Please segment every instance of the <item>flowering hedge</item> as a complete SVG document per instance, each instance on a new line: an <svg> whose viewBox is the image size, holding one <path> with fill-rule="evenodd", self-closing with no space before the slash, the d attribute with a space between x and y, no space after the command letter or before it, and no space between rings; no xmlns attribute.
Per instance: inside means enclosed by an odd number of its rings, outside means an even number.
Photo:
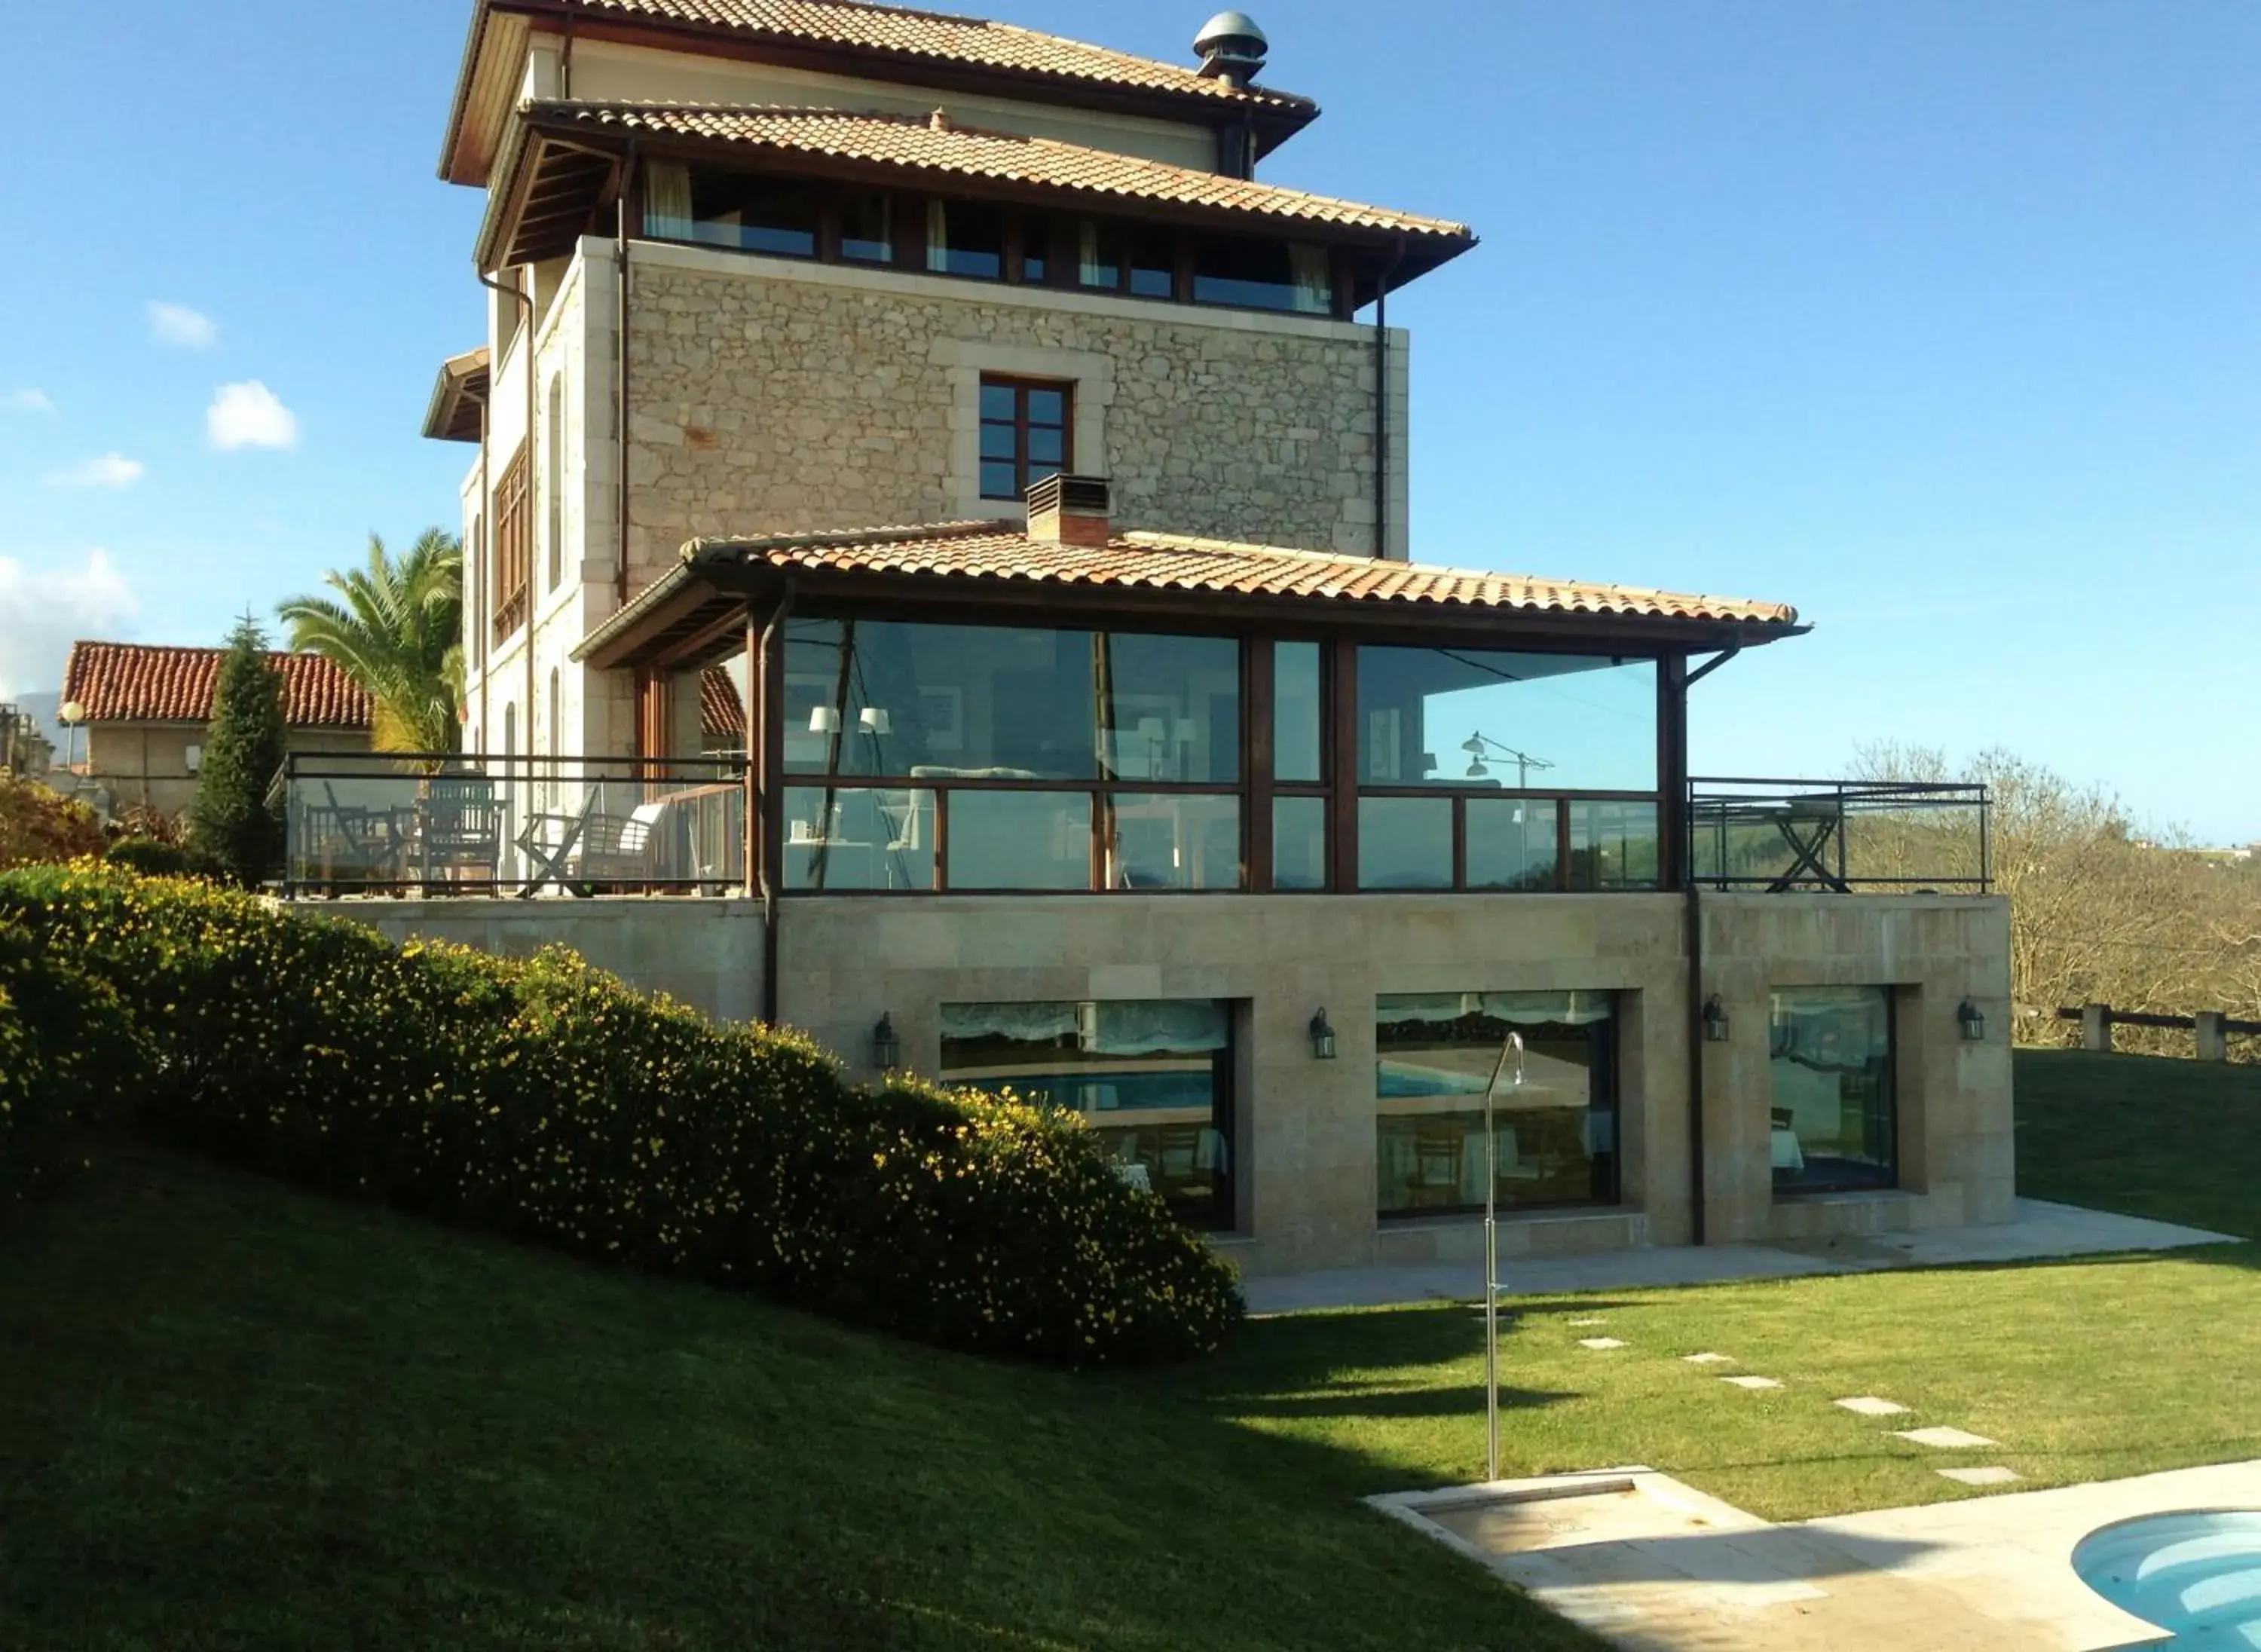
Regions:
<svg viewBox="0 0 2261 1652"><path fill-rule="evenodd" d="M0 918L0 1210L39 1191L82 1161L82 1136L136 1094L150 1077L142 1044L111 992L54 962L25 930Z"/></svg>
<svg viewBox="0 0 2261 1652"><path fill-rule="evenodd" d="M162 1059L144 1112L159 1128L202 1150L293 1180L643 1269L729 1286L944 1346L1077 1364L1181 1359L1214 1347L1240 1311L1232 1273L1148 1194L1124 1185L1080 1123L1009 1101L898 1080L875 1091L850 1086L831 1058L799 1033L714 1025L685 1007L635 993L560 948L522 960L415 942L398 948L353 923L290 915L233 891L82 865L0 875L0 909L116 990Z"/></svg>

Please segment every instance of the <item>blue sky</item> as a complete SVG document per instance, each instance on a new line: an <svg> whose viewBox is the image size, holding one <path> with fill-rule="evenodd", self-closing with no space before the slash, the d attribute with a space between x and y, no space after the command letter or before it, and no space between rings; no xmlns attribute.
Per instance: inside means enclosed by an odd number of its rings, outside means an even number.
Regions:
<svg viewBox="0 0 2261 1652"><path fill-rule="evenodd" d="M1414 328L1414 554L1424 560L1793 600L1815 634L1740 659L1698 690L1696 761L1712 773L1834 774L1863 740L2016 749L2210 840L2261 838L2256 643L2261 580L2261 11L2248 0L1552 0L1552 4L1260 0L1276 83L1317 97L1327 116L1266 163L1267 179L1472 221L1485 245L1401 295L1391 317ZM362 554L366 537L453 525L465 449L416 435L437 361L477 341L481 311L469 262L478 200L432 176L469 0L392 0L383 7L118 0L102 7L13 7L7 28L20 75L0 113L11 154L9 257L0 261L0 693L53 687L71 635L201 642ZM996 0L987 15L1179 60L1208 7Z"/></svg>

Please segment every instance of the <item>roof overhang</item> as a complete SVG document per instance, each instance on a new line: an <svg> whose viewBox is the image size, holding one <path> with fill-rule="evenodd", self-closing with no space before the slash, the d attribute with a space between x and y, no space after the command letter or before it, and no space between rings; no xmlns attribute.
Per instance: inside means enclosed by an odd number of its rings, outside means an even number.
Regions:
<svg viewBox="0 0 2261 1652"><path fill-rule="evenodd" d="M484 411L491 390L489 350L484 346L448 359L442 365L435 383L423 428L426 438L476 443L482 440Z"/></svg>
<svg viewBox="0 0 2261 1652"><path fill-rule="evenodd" d="M1320 109L1310 98L1259 87L1245 97L1116 83L1080 75L944 59L847 43L818 41L724 24L599 13L585 0L477 0L453 97L439 168L442 181L476 186L487 184L522 74L527 41L535 31L956 92L992 96L1221 128L1245 122L1255 136L1260 159L1317 119Z"/></svg>
<svg viewBox="0 0 2261 1652"><path fill-rule="evenodd" d="M745 645L747 625L791 588L794 611L816 618L838 607L895 618L965 618L971 608L994 614L999 623L1107 624L1218 629L1274 625L1353 631L1378 642L1420 644L1447 637L1465 647L1562 649L1567 643L1637 655L1666 656L1748 648L1808 633L1812 627L1798 622L1492 607L1462 603L1242 593L1203 588L1078 585L1022 576L843 570L778 564L770 556L838 542L839 535L755 541L757 550L735 542L693 542L681 561L590 633L572 652L573 659L599 671L628 667L685 672L725 659Z"/></svg>
<svg viewBox="0 0 2261 1652"><path fill-rule="evenodd" d="M1056 211L1080 211L1154 223L1245 234L1271 233L1302 241L1342 248L1373 265L1388 262L1393 291L1475 247L1478 238L1463 226L1415 219L1432 229L1346 223L1228 205L1166 200L891 160L865 159L744 141L598 124L588 116L600 106L530 102L520 106L498 169L505 185L492 191L476 249L479 268L488 271L569 255L599 210L621 198L629 147L643 158L678 159L744 172L770 172L865 185L921 190Z"/></svg>

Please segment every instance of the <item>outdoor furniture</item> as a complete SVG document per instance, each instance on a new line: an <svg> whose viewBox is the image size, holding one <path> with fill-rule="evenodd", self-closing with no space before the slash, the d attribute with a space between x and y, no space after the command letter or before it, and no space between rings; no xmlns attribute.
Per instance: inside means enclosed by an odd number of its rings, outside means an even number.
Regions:
<svg viewBox="0 0 2261 1652"><path fill-rule="evenodd" d="M1774 1170L1799 1174L1805 1169L1805 1160L1801 1146L1794 1127L1794 1114L1788 1109L1773 1109L1771 1112L1770 1159Z"/></svg>
<svg viewBox="0 0 2261 1652"><path fill-rule="evenodd" d="M343 803L331 783L324 781L324 803L306 805L300 823L301 851L314 872L309 880L319 884L334 897L342 887L391 882L398 877L398 839L392 810Z"/></svg>
<svg viewBox="0 0 2261 1652"><path fill-rule="evenodd" d="M503 843L503 809L496 796L494 782L484 776L440 775L428 781L416 812L418 866L422 882L430 884L437 873L443 880L491 883L496 876Z"/></svg>
<svg viewBox="0 0 2261 1652"><path fill-rule="evenodd" d="M1468 1133L1463 1124L1442 1121L1418 1124L1414 1131L1414 1168L1406 1183L1406 1197L1409 1207L1455 1206L1464 1202L1461 1189Z"/></svg>
<svg viewBox="0 0 2261 1652"><path fill-rule="evenodd" d="M532 813L515 841L535 873L520 893L520 898L529 898L552 880L579 896L587 891L575 887L567 866L586 832L599 797L599 789L592 786L587 788L580 810L571 815L543 812Z"/></svg>
<svg viewBox="0 0 2261 1652"><path fill-rule="evenodd" d="M637 806L625 817L597 813L589 816L583 836L576 870L582 880L646 884L664 880L656 852L659 844L654 830L670 805L664 798Z"/></svg>

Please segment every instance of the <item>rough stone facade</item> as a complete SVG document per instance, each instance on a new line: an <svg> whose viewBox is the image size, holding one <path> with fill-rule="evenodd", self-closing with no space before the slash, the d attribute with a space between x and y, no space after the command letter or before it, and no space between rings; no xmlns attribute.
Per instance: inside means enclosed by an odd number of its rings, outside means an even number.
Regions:
<svg viewBox="0 0 2261 1652"><path fill-rule="evenodd" d="M1074 382L1074 470L1112 478L1117 526L1367 554L1375 552L1375 342L1373 330L1324 320L1253 315L923 277L638 247L630 314L630 565L638 585L668 565L688 538L1002 516L1015 507L978 497L978 382L985 371ZM1393 334L1392 553L1403 557L1404 339Z"/></svg>

